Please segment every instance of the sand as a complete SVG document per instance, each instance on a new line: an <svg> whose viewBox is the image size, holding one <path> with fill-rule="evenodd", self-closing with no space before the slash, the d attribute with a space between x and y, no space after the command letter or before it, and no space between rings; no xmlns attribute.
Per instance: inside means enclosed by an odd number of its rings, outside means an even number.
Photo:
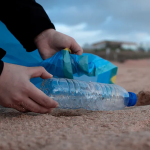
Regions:
<svg viewBox="0 0 150 150"><path fill-rule="evenodd" d="M38 114L32 113L24 114L19 112L12 109L0 108L0 150L51 150L49 149L58 150L124 150L129 150L133 149L140 150L150 150L150 106L148 105L146 106L137 106L117 111L106 111L108 112L97 111L95 112L83 110L63 110L57 109L50 114ZM123 64L115 63L119 68L116 83L121 86L132 92L149 91L150 83L149 81L150 77L150 65L149 60L139 60L135 61L128 61ZM144 104L144 103L149 104L150 99L146 95L147 93L141 92L140 98L141 102L139 105Z"/></svg>

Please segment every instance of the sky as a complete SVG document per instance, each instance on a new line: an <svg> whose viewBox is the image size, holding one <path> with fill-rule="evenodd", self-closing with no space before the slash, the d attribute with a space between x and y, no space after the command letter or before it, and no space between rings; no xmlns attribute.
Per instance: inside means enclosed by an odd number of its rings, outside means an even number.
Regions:
<svg viewBox="0 0 150 150"><path fill-rule="evenodd" d="M64 0L66 1L60 0L35 0L43 6L48 15L50 19L54 24L56 28L56 30L72 37L82 46L87 43L90 44L105 40L126 41L140 43L142 43L146 45L150 45L150 0Z"/></svg>

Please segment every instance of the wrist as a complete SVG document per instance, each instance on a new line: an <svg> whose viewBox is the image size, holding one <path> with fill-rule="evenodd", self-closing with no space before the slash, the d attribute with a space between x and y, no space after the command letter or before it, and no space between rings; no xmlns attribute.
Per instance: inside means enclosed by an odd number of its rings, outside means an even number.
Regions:
<svg viewBox="0 0 150 150"><path fill-rule="evenodd" d="M37 46L38 46L37 43L42 40L46 38L47 36L51 36L49 37L53 36L53 35L56 31L53 29L48 29L46 30L45 30L35 37L34 41L36 45Z"/></svg>

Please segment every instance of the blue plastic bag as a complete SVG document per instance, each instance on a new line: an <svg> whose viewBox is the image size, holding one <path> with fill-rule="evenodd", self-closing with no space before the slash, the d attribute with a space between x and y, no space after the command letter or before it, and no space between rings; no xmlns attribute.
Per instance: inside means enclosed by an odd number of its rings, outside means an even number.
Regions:
<svg viewBox="0 0 150 150"><path fill-rule="evenodd" d="M62 50L54 55L54 56L41 62L39 65L42 66L55 77L68 78L73 79L77 79L86 81L88 80L93 81L93 79L95 79L94 81L104 83L113 83L113 81L111 81L111 78L115 76L117 72L117 67L108 61L97 56L93 54L83 53L83 55L79 56L80 55L69 54L69 52L65 50ZM104 79L102 76L105 75ZM81 77L84 76L84 78ZM86 75L86 79L85 77Z"/></svg>
<svg viewBox="0 0 150 150"><path fill-rule="evenodd" d="M65 78L69 78L87 81L106 83L114 83L117 72L117 67L108 61L101 58L95 55L91 54L87 54L85 53L81 56L71 54L70 55L68 51L64 50L63 50L57 53L52 57L45 60L42 60L42 59L39 54L38 50L36 50L32 52L26 52L26 51L19 42L8 30L5 25L1 22L0 23L0 47L7 51L7 53L3 59L1 59L5 62L21 65L30 67L39 66L43 66L49 73L53 74L54 77ZM35 79L31 79L31 82L38 87L42 80L41 78L33 78Z"/></svg>

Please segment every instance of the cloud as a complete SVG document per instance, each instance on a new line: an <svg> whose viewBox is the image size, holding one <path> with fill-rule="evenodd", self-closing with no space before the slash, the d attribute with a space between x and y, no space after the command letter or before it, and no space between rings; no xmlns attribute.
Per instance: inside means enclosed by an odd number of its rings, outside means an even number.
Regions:
<svg viewBox="0 0 150 150"><path fill-rule="evenodd" d="M101 32L100 30L83 30L85 29L87 25L84 23L80 24L74 26L70 26L62 24L55 24L55 25L57 29L57 31L63 32L63 33L68 35L74 37L77 42L82 46L86 43L92 43L96 41L100 36Z"/></svg>
<svg viewBox="0 0 150 150"><path fill-rule="evenodd" d="M150 0L106 0L102 1L98 0L82 0L78 1L68 0L63 1L61 0L37 0L45 9L47 13L52 21L56 26L60 25L66 27L65 32L66 33L68 29L69 34L71 29L75 29L70 33L75 36L79 42L83 44L84 38L88 41L91 41L89 34L91 33L91 37L97 41L101 39L116 39L134 41L148 41L150 36L150 16L149 18L150 10ZM76 27L84 24L85 26L80 31ZM87 37L82 36L87 34L89 35ZM62 28L59 30L64 31ZM83 39L79 38L83 37Z"/></svg>

